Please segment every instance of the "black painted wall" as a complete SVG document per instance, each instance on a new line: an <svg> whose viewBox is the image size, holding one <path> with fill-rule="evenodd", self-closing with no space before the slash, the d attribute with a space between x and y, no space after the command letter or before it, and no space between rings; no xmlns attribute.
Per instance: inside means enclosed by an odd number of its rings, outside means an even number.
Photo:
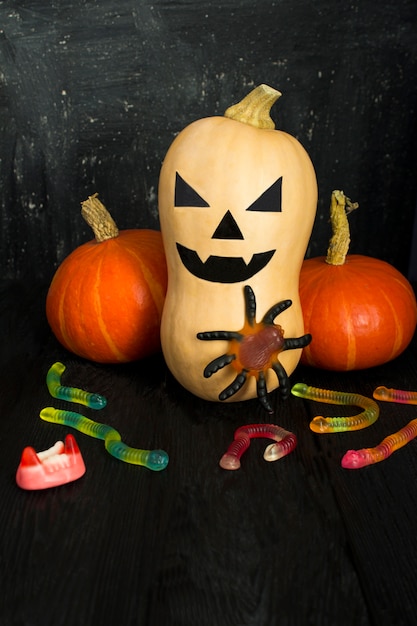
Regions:
<svg viewBox="0 0 417 626"><path fill-rule="evenodd" d="M307 256L324 254L329 236L328 211L331 189L340 188L361 206L351 217L352 251L383 258L407 274L416 199L417 9L417 0L351 0L236 1L148 0L21 0L17 2L0 1L0 195L1 201L0 265L2 276L49 280L59 262L76 246L92 237L80 214L80 201L97 191L121 228L158 227L157 188L160 165L173 138L185 125L200 117L223 113L225 109L263 81L284 93L272 111L277 127L297 136L309 152L316 167L320 190L319 210Z"/></svg>

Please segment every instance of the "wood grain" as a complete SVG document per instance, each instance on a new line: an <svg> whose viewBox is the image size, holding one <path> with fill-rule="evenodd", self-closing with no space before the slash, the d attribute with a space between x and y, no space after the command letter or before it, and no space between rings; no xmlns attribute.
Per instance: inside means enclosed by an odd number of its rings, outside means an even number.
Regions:
<svg viewBox="0 0 417 626"><path fill-rule="evenodd" d="M413 407L383 403L379 420L363 431L322 436L312 433L307 426L314 415L339 408L292 397L284 403L273 393L274 421L297 434L299 444L293 453L276 463L266 463L261 456L267 441L254 440L242 459L240 471L226 472L217 465L238 425L265 421L265 415L257 400L231 404L203 402L181 388L166 370L161 355L124 366L100 366L75 357L59 346L45 325L44 288L3 281L0 291L0 331L5 338L0 348L0 451L0 623L4 626L22 624L76 626L90 624L213 626L300 626L413 624L417 606L412 579L416 560L414 476L417 469L414 441L382 463L356 471L342 470L340 460L347 448L371 446L412 419ZM104 394L109 402L99 413L82 406L82 412L117 428L127 444L140 447L161 447L171 454L168 469L158 474L117 461L106 452L102 442L73 431L88 467L85 476L71 484L40 492L26 492L18 488L14 478L22 449L28 444L43 451L70 430L38 419L43 406L65 407L67 403L50 398L45 383L46 370L58 359L67 365L64 382ZM396 361L364 372L334 373L299 367L291 379L313 385L370 395L377 384L412 388L417 376L417 347L415 343Z"/></svg>

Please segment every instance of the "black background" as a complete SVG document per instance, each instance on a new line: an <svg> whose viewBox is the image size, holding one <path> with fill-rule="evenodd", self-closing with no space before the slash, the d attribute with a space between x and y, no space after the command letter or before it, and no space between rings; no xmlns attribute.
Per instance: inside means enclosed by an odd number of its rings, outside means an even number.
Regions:
<svg viewBox="0 0 417 626"><path fill-rule="evenodd" d="M221 2L111 0L68 2L31 1L0 3L0 103L1 215L0 266L5 277L40 278L49 281L58 263L75 247L92 236L79 213L81 200L97 191L121 228L158 227L157 190L160 165L174 136L189 123L204 116L220 115L259 83L265 82L284 93L272 111L276 126L296 136L308 150L316 168L319 185L319 209L308 256L324 255L329 237L328 210L331 190L338 187L362 206L351 218L352 240L351 251L383 258L407 274L416 198L416 138L417 2L410 0L377 3L367 0L343 3L333 0L307 1L225 0Z"/></svg>

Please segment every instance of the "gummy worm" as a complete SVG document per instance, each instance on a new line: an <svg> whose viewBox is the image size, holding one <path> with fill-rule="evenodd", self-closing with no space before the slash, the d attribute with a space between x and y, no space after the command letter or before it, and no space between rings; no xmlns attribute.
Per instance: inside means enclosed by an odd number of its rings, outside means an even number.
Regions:
<svg viewBox="0 0 417 626"><path fill-rule="evenodd" d="M159 471L165 469L168 464L169 458L167 453L162 450L144 450L130 447L121 441L121 437L118 431L110 426L96 422L76 412L56 409L52 407L45 407L40 413L40 417L45 421L68 426L92 437L103 440L106 450L114 457L127 463L143 466L154 471Z"/></svg>
<svg viewBox="0 0 417 626"><path fill-rule="evenodd" d="M251 438L272 438L276 443L268 445L264 453L264 459L268 461L275 461L287 455L294 450L297 444L297 438L294 434L278 426L271 424L252 424L239 427L234 434L234 440L229 446L226 452L220 460L219 464L223 469L234 470L240 468L240 458L250 445Z"/></svg>
<svg viewBox="0 0 417 626"><path fill-rule="evenodd" d="M341 463L342 467L349 469L356 469L385 460L394 452L408 443L417 436L417 419L414 419L397 432L386 437L380 444L373 448L365 448L358 450L350 450L346 452L342 459Z"/></svg>
<svg viewBox="0 0 417 626"><path fill-rule="evenodd" d="M303 383L296 383L291 390L294 395L302 398L330 404L359 406L365 410L355 416L343 417L332 417L316 416L310 423L310 428L313 432L320 433L330 433L351 431L358 430L368 427L378 419L379 413L379 408L376 402L370 398L359 394L327 390L309 386Z"/></svg>
<svg viewBox="0 0 417 626"><path fill-rule="evenodd" d="M74 387L62 386L61 383L61 377L66 368L66 366L60 362L55 362L50 368L47 374L46 381L48 389L52 397L62 400L79 403L93 409L101 409L105 407L107 403L106 398L98 394L85 391Z"/></svg>
<svg viewBox="0 0 417 626"><path fill-rule="evenodd" d="M374 398L381 401L388 401L407 404L417 404L417 392L401 390L397 389L391 389L383 386L379 386L374 390L373 395Z"/></svg>

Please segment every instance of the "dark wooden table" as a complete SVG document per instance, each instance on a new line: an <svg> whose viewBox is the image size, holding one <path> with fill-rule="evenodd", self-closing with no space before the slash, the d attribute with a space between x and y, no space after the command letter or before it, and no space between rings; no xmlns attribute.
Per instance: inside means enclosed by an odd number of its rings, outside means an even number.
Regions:
<svg viewBox="0 0 417 626"><path fill-rule="evenodd" d="M337 415L343 408L290 397L285 403L274 393L274 422L298 435L297 450L278 462L268 464L262 456L267 440L254 440L236 472L222 470L217 463L231 441L236 427L248 423L272 421L256 400L232 404L210 403L197 399L180 387L168 372L161 355L137 363L120 366L97 365L78 358L65 351L51 335L44 316L45 287L4 281L0 288L1 376L0 407L0 626L163 626L323 626L416 625L417 605L415 574L417 567L416 513L417 442L413 441L381 463L359 470L343 470L339 461L347 449L373 446L417 416L414 406L380 403L380 417L373 426L358 432L318 436L309 429L309 422L316 414ZM38 451L46 449L72 431L84 456L87 472L79 481L42 491L25 491L16 486L15 475L23 448L29 444ZM102 442L63 426L46 423L38 415L44 406L70 408L118 429L126 443L137 448L164 448L171 458L166 470L154 472L120 462L107 453ZM417 346L415 342L394 362L367 371L342 374L297 367L291 382L303 381L311 385L371 396L376 385L417 390ZM107 407L98 412L50 398L45 381L48 369L58 359L66 365L65 383L107 396Z"/></svg>

